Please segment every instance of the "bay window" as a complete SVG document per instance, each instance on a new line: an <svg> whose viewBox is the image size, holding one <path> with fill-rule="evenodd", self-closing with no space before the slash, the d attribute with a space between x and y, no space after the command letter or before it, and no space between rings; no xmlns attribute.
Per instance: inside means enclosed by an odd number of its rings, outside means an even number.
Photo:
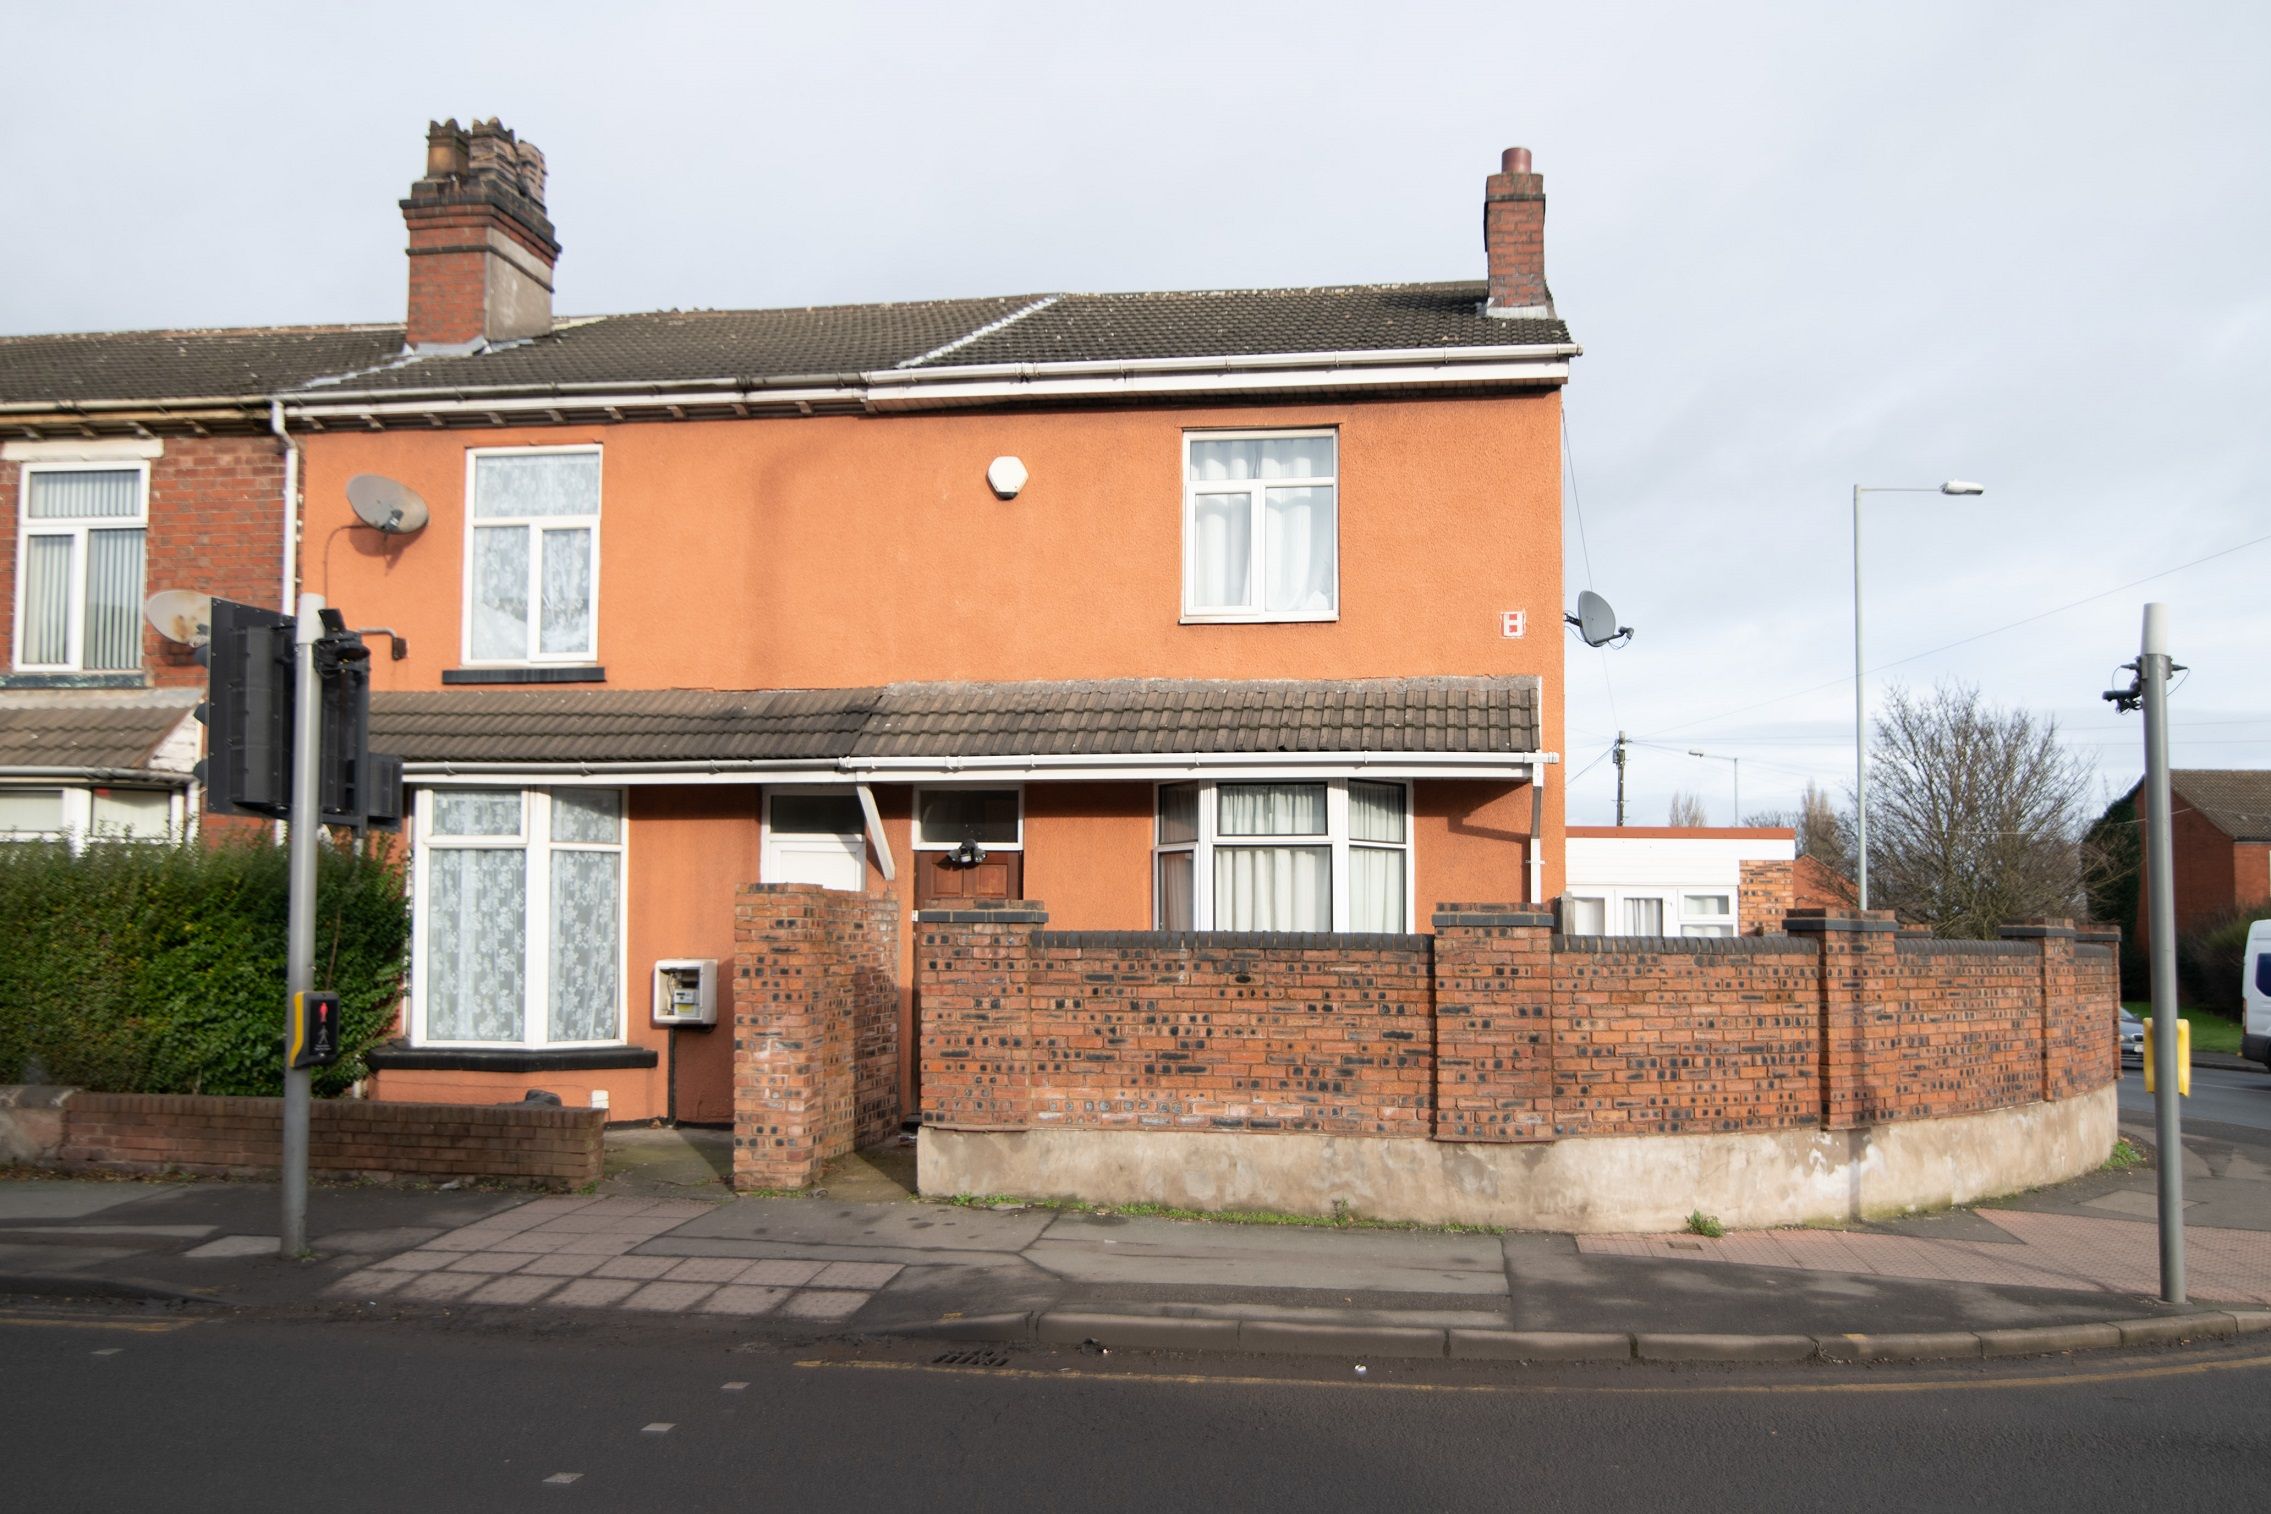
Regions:
<svg viewBox="0 0 2271 1514"><path fill-rule="evenodd" d="M623 1038L621 970L623 933L623 801L620 789L435 789L418 794L412 1040L419 1045L561 1046L619 1043Z"/></svg>
<svg viewBox="0 0 2271 1514"><path fill-rule="evenodd" d="M1337 449L1335 432L1321 431L1257 433L1192 433L1185 435L1184 562L1183 616L1186 620L1259 621L1329 620L1337 615Z"/></svg>
<svg viewBox="0 0 2271 1514"><path fill-rule="evenodd" d="M601 454L596 447L475 451L469 454L467 559L464 612L466 661L475 664L583 662L596 656L596 631Z"/></svg>
<svg viewBox="0 0 2271 1514"><path fill-rule="evenodd" d="M23 671L123 672L140 670L148 473L144 462L123 464L27 464L22 471L15 663Z"/></svg>
<svg viewBox="0 0 2271 1514"><path fill-rule="evenodd" d="M1305 782L1200 782L1164 784L1158 788L1153 881L1156 926L1168 930L1408 932L1411 928L1409 789L1400 783L1337 779Z"/></svg>

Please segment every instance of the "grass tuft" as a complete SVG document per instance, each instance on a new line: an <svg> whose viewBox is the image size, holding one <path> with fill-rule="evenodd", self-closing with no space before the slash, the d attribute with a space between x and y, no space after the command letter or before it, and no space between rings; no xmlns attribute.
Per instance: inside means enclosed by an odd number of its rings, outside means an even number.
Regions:
<svg viewBox="0 0 2271 1514"><path fill-rule="evenodd" d="M1691 1213L1686 1222L1686 1229L1690 1233L1710 1238L1720 1238L1726 1234L1724 1225L1714 1217L1703 1214L1699 1209Z"/></svg>

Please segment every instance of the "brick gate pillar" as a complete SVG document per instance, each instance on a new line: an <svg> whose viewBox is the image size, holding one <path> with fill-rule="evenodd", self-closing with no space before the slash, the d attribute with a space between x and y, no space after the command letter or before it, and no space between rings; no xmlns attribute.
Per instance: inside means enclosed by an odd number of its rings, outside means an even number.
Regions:
<svg viewBox="0 0 2271 1514"><path fill-rule="evenodd" d="M983 907L918 911L915 915L915 959L921 1010L919 1045L923 1125L968 1130L1023 1130L1030 1125L1032 936L1049 918L1038 901L986 901Z"/></svg>
<svg viewBox="0 0 2271 1514"><path fill-rule="evenodd" d="M1793 910L1786 920L1787 933L1820 941L1822 1125L1836 1131L1876 1122L1879 1084L1890 1080L1891 1060L1897 1056L1898 966L1894 944L1899 927L1892 911L1837 911L1811 908Z"/></svg>
<svg viewBox="0 0 2271 1514"><path fill-rule="evenodd" d="M1445 904L1434 914L1435 1140L1464 1142L1505 1142L1553 1139L1554 1118L1551 1020L1553 916L1505 904Z"/></svg>

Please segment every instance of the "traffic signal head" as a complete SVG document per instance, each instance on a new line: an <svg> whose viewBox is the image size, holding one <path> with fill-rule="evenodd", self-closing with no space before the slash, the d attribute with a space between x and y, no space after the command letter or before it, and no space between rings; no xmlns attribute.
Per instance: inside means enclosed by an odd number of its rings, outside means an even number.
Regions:
<svg viewBox="0 0 2271 1514"><path fill-rule="evenodd" d="M289 812L294 683L292 617L252 606L215 598L209 643L199 651L208 668L208 697L195 713L207 725L206 757L197 767L209 811L283 818Z"/></svg>

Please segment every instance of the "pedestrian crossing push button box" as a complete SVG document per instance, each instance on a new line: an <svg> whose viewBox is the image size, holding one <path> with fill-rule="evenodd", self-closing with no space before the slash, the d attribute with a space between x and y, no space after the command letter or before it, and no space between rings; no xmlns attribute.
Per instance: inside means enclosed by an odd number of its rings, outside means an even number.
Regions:
<svg viewBox="0 0 2271 1514"><path fill-rule="evenodd" d="M714 1026L716 1019L717 959L663 959L656 962L653 1001L653 1023L661 1026L696 1027Z"/></svg>
<svg viewBox="0 0 2271 1514"><path fill-rule="evenodd" d="M341 1055L341 1004L338 994L326 992L301 992L293 995L290 1018L288 1066L295 1071L334 1064Z"/></svg>

